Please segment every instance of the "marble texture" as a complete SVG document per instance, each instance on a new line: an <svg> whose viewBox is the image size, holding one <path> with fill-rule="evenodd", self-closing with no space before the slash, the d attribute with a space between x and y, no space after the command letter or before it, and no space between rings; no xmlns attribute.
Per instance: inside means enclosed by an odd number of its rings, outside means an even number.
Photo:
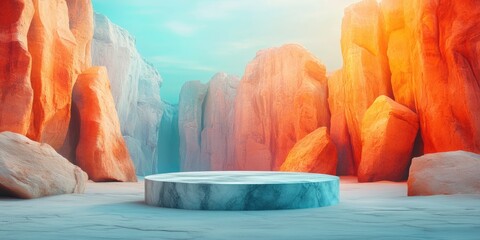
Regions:
<svg viewBox="0 0 480 240"><path fill-rule="evenodd" d="M152 175L145 178L145 202L149 205L162 207L195 210L268 210L291 209L314 208L334 205L339 202L339 177L320 174L273 172L245 172L230 171L218 172L212 171L210 172L188 172Z"/></svg>

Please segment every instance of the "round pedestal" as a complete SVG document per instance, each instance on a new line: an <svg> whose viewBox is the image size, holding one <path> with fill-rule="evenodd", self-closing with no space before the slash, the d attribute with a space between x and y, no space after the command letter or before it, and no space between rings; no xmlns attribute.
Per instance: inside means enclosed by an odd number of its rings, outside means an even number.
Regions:
<svg viewBox="0 0 480 240"><path fill-rule="evenodd" d="M153 175L145 177L145 200L148 205L170 208L197 210L268 210L314 208L337 204L339 200L339 177L320 174L282 172L225 172L184 172Z"/></svg>

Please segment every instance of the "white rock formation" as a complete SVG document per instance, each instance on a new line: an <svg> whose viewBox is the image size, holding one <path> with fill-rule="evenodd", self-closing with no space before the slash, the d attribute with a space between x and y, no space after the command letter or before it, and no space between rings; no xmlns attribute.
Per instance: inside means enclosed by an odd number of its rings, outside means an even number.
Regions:
<svg viewBox="0 0 480 240"><path fill-rule="evenodd" d="M181 170L184 171L217 170L233 170L235 166L233 155L234 104L239 78L223 73L218 73L210 80L209 84L203 84L197 81L187 82L183 87L180 95L179 110L180 154Z"/></svg>
<svg viewBox="0 0 480 240"><path fill-rule="evenodd" d="M203 109L203 103L206 96L207 95L208 85L202 83L198 81L191 81L185 83L182 88L180 93L179 104L178 121L180 141L180 169L183 171L189 171L208 170L210 166L206 163L202 163L200 158L201 146L201 140Z"/></svg>
<svg viewBox="0 0 480 240"><path fill-rule="evenodd" d="M233 153L234 121L234 103L236 95L236 91L240 80L238 77L225 74L226 73L218 73L210 80L207 95L204 102L203 123L203 127L201 135L201 163L209 163L210 169L215 171L228 170L234 170L235 165Z"/></svg>
<svg viewBox="0 0 480 240"><path fill-rule="evenodd" d="M122 134L125 138L138 175L147 175L155 172L155 163L157 160L157 149L158 135L162 113L162 102L160 96L160 89L162 80L158 72L140 56L135 46L135 39L125 30L114 24L106 17L99 14L95 14L95 29L94 38L92 44L92 57L93 65L106 66L111 84L111 88L120 121Z"/></svg>

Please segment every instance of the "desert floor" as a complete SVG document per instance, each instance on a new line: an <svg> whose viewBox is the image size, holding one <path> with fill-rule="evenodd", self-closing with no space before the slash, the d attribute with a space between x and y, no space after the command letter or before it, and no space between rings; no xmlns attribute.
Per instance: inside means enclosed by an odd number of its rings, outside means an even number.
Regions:
<svg viewBox="0 0 480 240"><path fill-rule="evenodd" d="M295 210L230 212L220 211L196 211L158 208L144 205L144 184L142 180L137 183L89 183L85 195L63 195L31 200L20 200L0 197L0 240L11 239L450 239L480 239L480 195L435 196L427 197L406 197L407 183L395 183L385 182L362 184L356 183L356 178L346 177L341 179L341 201L339 205L324 208Z"/></svg>

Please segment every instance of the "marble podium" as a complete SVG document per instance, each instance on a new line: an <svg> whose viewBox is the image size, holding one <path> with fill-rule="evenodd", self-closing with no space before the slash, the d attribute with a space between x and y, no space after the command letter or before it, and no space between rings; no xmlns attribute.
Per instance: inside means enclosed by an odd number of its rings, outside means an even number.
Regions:
<svg viewBox="0 0 480 240"><path fill-rule="evenodd" d="M319 174L283 172L225 172L184 172L153 175L145 177L145 201L149 205L167 208L173 208L195 210L268 210L291 209L314 208L334 205L339 202L339 177Z"/></svg>

